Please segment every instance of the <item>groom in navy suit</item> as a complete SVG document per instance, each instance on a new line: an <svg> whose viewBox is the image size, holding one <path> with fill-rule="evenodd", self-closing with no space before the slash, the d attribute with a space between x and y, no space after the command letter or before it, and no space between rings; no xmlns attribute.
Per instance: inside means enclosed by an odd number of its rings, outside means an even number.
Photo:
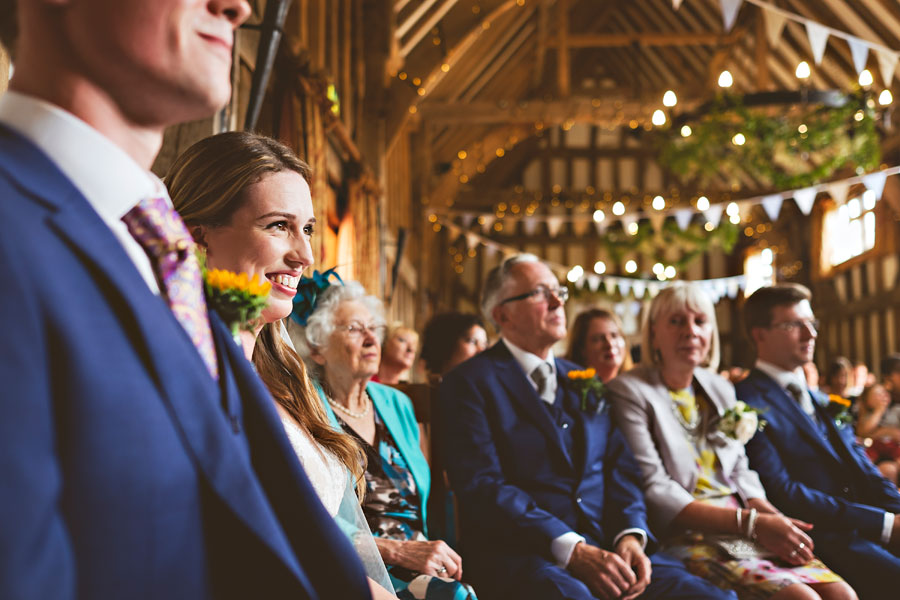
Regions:
<svg viewBox="0 0 900 600"><path fill-rule="evenodd" d="M439 419L444 458L451 484L459 500L463 551L467 559L466 571L480 597L530 599L653 598L692 599L736 597L686 573L680 562L661 555L646 556L646 546L655 543L648 531L638 469L619 431L614 426L605 400L589 394L584 404L567 375L578 366L554 357L550 348L567 334L563 304L568 296L548 267L527 253L509 258L489 274L482 296L482 310L497 326L503 340L446 375L439 390Z"/></svg>
<svg viewBox="0 0 900 600"><path fill-rule="evenodd" d="M856 442L852 425L837 423L827 408L829 398L808 388L801 366L813 358L818 325L811 307L809 290L799 285L785 284L759 289L747 299L744 308L745 326L757 349L757 362L750 375L736 386L737 397L762 411L766 426L747 446L751 467L757 471L771 501L782 511L814 524L810 535L815 544L815 554L849 583L864 600L890 597L900 586L900 518L900 492L884 478Z"/></svg>
<svg viewBox="0 0 900 600"><path fill-rule="evenodd" d="M245 0L31 0L18 4L19 41L1 40L14 49L15 75L0 102L0 378L0 594L4 600L64 599L369 598L368 585L352 548L319 501L284 434L272 400L217 315L206 309L191 241L159 181L148 172L167 125L210 115L228 99L233 31L251 12Z"/></svg>

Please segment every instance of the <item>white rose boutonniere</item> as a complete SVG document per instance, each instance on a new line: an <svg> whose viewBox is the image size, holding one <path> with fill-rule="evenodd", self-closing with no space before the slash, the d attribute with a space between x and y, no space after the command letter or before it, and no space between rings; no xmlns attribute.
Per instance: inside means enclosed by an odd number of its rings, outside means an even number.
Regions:
<svg viewBox="0 0 900 600"><path fill-rule="evenodd" d="M728 437L738 441L742 444L747 444L757 431L762 431L767 422L759 418L759 412L756 408L751 407L742 401L737 401L735 406L726 411L719 422L718 427L718 431Z"/></svg>

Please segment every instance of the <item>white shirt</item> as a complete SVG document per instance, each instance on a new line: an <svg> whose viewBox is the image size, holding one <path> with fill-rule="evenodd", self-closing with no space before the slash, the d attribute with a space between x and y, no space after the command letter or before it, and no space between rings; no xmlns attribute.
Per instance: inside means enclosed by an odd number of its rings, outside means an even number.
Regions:
<svg viewBox="0 0 900 600"><path fill-rule="evenodd" d="M66 111L45 101L9 90L0 97L0 122L35 144L60 170L86 199L115 235L152 291L159 295L159 288L150 260L141 246L131 235L121 218L142 199L153 197L169 198L165 187L159 179L141 167L123 150L88 124Z"/></svg>
<svg viewBox="0 0 900 600"><path fill-rule="evenodd" d="M787 391L787 387L791 383L798 385L804 392L801 398L801 409L815 421L815 413L805 376L801 366L793 371L788 371L765 361L757 359L755 367L771 377L783 388ZM882 543L886 545L890 542L892 533L895 515L889 512L885 512L883 522L881 537Z"/></svg>
<svg viewBox="0 0 900 600"><path fill-rule="evenodd" d="M552 350L548 351L547 359L544 359L517 346L505 338L501 339L525 373L533 388L538 392L538 384L531 378L531 373L542 363L548 363L551 369L551 376L548 385L548 396L555 398L557 387L557 371ZM560 567L565 568L568 564L576 545L585 541L584 537L574 531L570 531L559 536L551 542L551 552ZM636 535L641 541L642 547L646 548L647 540L646 534L642 529L632 528L621 531L614 539L614 547L626 535ZM552 405L554 401L545 401Z"/></svg>

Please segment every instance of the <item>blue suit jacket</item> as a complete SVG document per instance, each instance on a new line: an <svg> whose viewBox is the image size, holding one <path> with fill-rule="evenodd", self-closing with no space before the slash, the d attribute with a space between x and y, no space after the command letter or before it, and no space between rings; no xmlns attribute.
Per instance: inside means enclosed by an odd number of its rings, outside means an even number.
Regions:
<svg viewBox="0 0 900 600"><path fill-rule="evenodd" d="M880 540L884 511L900 513L900 495L895 487L883 478L856 442L852 427L835 425L819 404L828 400L814 392L818 420L826 425L827 441L793 398L773 379L756 368L747 378L735 385L738 398L765 412L761 417L768 423L762 432L756 434L747 447L750 465L759 475L771 501L788 515L812 522L816 527L811 533L816 541L823 536L855 532L871 540Z"/></svg>
<svg viewBox="0 0 900 600"><path fill-rule="evenodd" d="M502 579L539 557L554 563L550 543L561 534L574 530L601 547L610 548L615 536L626 528L638 528L648 531L637 466L618 429L614 427L609 410L578 412L584 434L583 456L569 456L558 429L528 378L503 342L464 363L443 378L439 391L437 426L442 427L443 454L450 481L459 498L465 563L492 571L492 577ZM578 397L566 375L577 365L556 358L558 382L557 403L565 396Z"/></svg>
<svg viewBox="0 0 900 600"><path fill-rule="evenodd" d="M369 598L363 572L353 551L318 500L286 438L269 395L217 316L210 316L220 364L221 382L213 382L194 346L165 303L151 292L116 238L83 197L38 149L16 134L0 126L0 314L0 407L0 597L5 599L96 598Z"/></svg>

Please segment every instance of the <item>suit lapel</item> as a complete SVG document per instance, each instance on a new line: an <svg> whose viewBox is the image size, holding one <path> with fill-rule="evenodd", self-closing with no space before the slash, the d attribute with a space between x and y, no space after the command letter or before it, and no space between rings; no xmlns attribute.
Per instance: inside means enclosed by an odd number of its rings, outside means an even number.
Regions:
<svg viewBox="0 0 900 600"><path fill-rule="evenodd" d="M293 555L288 552L284 536L268 505L246 457L220 403L221 394L190 339L163 299L152 293L114 235L76 189L58 182L59 174L47 188L58 195L40 194L47 204L56 204L58 210L48 218L49 224L89 266L119 315L124 330L143 359L163 401L169 406L171 415L182 434L182 439L202 472L222 499L286 564L300 578L299 570ZM232 364L237 348L221 321L213 320L218 352L225 355ZM227 397L231 411L241 403L232 391ZM231 344L223 343L223 334Z"/></svg>
<svg viewBox="0 0 900 600"><path fill-rule="evenodd" d="M813 422L802 410L795 399L790 396L782 387L770 377L758 369L754 369L753 374L756 384L764 396L769 407L794 423L797 428L805 437L826 454L836 461L840 461L831 446L827 444Z"/></svg>
<svg viewBox="0 0 900 600"><path fill-rule="evenodd" d="M504 342L500 341L494 346L495 360L498 380L507 393L512 403L518 405L552 442L571 467L572 463L571 458L566 451L558 429L552 421L548 409L542 405L544 401L540 398L519 364L509 351ZM560 388L558 387L558 397Z"/></svg>

